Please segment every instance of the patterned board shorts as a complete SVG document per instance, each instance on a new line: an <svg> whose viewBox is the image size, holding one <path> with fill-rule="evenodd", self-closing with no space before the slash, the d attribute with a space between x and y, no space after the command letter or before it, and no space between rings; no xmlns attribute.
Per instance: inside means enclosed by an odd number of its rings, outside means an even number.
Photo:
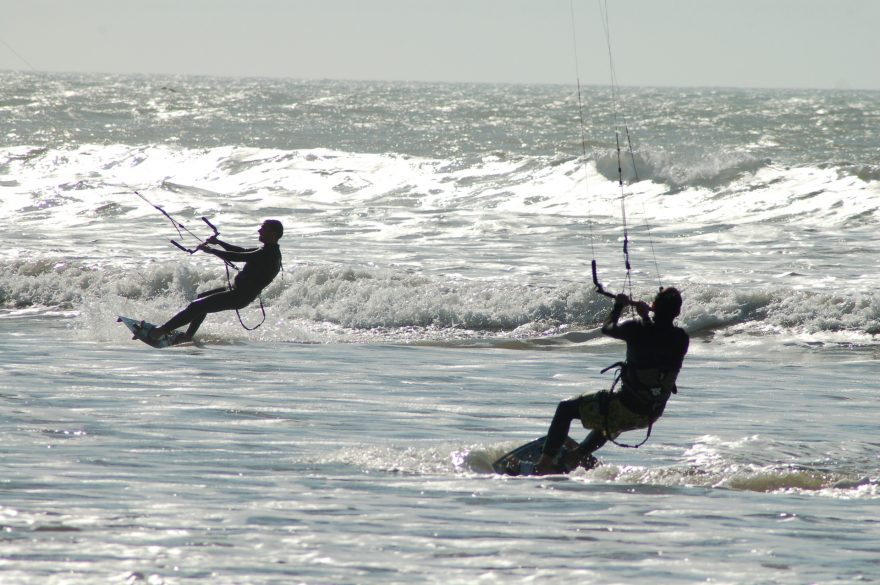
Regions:
<svg viewBox="0 0 880 585"><path fill-rule="evenodd" d="M587 429L602 431L608 437L614 439L623 432L632 430L648 428L651 421L648 416L636 414L624 406L616 395L612 395L605 390L597 393L581 395L579 406L582 424ZM603 403L607 403L607 418L603 412Z"/></svg>

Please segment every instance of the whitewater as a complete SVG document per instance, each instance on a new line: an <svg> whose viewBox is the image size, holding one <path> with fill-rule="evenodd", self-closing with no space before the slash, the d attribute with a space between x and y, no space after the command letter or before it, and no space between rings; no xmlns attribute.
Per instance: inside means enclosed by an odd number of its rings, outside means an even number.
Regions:
<svg viewBox="0 0 880 585"><path fill-rule="evenodd" d="M1 72L0 79L0 385L3 473L0 482L0 583L525 583L544 580L601 582L838 583L878 581L880 466L875 381L880 350L880 137L880 93L853 91L623 88L616 108L606 88L583 87L583 128L575 88L564 86L350 82ZM601 369L623 357L622 346L595 333L611 306L590 280L592 259L606 288L647 299L661 286L678 286L686 302L679 322L693 337L679 389L646 445L636 450L605 446L598 469L565 477L501 478L488 465L506 450L545 433L557 401L611 384ZM212 233L202 216L218 227L225 241L256 247L257 227L268 217L284 222L284 271L263 293L266 321L249 331L230 313L208 316L193 344L159 351L131 339L117 314L161 323L204 290L226 284L224 265L211 255L182 253L169 239L191 248ZM633 143L619 185L614 118L622 105ZM632 287L625 286L623 209L632 265ZM257 305L240 312L250 328L263 320ZM136 191L186 226L182 232Z"/></svg>

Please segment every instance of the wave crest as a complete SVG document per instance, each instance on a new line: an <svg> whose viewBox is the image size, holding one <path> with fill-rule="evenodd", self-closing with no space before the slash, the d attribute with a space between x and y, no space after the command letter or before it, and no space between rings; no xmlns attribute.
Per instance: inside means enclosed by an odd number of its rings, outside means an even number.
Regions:
<svg viewBox="0 0 880 585"><path fill-rule="evenodd" d="M313 330L308 341L320 341L322 333L334 332L323 341L357 341L369 339L441 341L459 337L479 337L517 339L552 336L579 341L571 332L598 327L610 307L608 299L596 294L591 283L575 282L552 286L537 286L502 280L469 279L432 274L402 268L328 264L307 264L288 270L265 290L262 296L273 321L278 322L277 337L288 340L282 323L296 323L298 328ZM151 262L135 267L97 266L90 263L53 258L0 262L0 305L8 311L27 310L87 312L97 307L112 313L101 318L136 312L139 318L165 319L202 291L226 285L224 271L190 262ZM728 287L682 283L685 305L679 321L692 335L722 340L733 335L767 336L784 334L806 343L875 343L880 331L880 294L803 291L783 288L738 290Z"/></svg>
<svg viewBox="0 0 880 585"><path fill-rule="evenodd" d="M711 152L689 153L678 152L673 154L662 149L643 148L640 152L635 153L630 157L622 153L620 160L620 167L624 178L629 181L646 180L666 184L674 193L689 188L701 188L718 189L740 180L743 176L750 175L771 164L770 159L757 157L744 153ZM604 177L612 181L618 181L618 160L616 151L597 155L597 170Z"/></svg>

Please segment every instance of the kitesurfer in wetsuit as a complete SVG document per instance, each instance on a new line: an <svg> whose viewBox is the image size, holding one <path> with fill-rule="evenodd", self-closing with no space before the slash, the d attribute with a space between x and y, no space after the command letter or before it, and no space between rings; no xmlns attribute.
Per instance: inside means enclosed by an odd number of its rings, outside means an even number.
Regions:
<svg viewBox="0 0 880 585"><path fill-rule="evenodd" d="M672 323L681 311L682 299L678 290L673 287L662 289L656 296L652 307L641 301L633 301L625 294L616 295L613 307L602 328L602 334L625 341L627 345L626 361L620 364L620 390L616 392L603 391L560 402L552 421L536 470L538 474L561 473L591 459L593 452L626 431L648 428L660 417L671 394L677 393L676 380L689 346L689 338L686 332ZM567 437L573 419L579 419L591 432L574 453L565 453L565 461L556 461L559 451ZM634 306L640 318L617 323L625 306ZM653 321L650 316L650 310L654 313Z"/></svg>
<svg viewBox="0 0 880 585"><path fill-rule="evenodd" d="M264 221L258 231L259 241L263 243L263 248L247 249L226 243L213 236L196 248L230 262L245 262L244 266L236 276L231 287L225 287L212 290L199 294L197 298L163 325L150 330L150 338L157 339L177 328L189 323L184 340L191 340L208 313L242 309L256 299L264 288L269 285L281 269L281 254L278 241L283 236L283 226L279 220L269 219ZM211 244L219 245L223 249L211 248Z"/></svg>

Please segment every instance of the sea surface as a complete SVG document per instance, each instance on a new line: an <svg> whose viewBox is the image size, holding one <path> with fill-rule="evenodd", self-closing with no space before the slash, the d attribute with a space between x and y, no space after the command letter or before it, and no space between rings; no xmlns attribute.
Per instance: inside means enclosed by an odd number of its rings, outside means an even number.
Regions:
<svg viewBox="0 0 880 585"><path fill-rule="evenodd" d="M0 72L0 584L167 584L654 583L784 584L880 582L880 361L880 92L847 91L621 88L616 100L601 86L566 86L348 82ZM623 346L595 332L611 306L592 284L590 261L606 289L649 300L659 286L678 286L686 299L679 322L693 338L676 394L644 447L603 447L600 467L563 476L512 478L491 474L491 460L544 433L559 399L610 387L611 375L600 371L623 356ZM118 314L162 323L202 291L226 284L225 266L212 255L183 253L170 240L191 249L212 233L204 216L232 243L258 246L256 230L266 217L284 222L284 271L264 292L265 319L258 306L208 317L194 343L158 351L131 339ZM621 438L635 444L645 436L638 430ZM623 264L626 238L632 271Z"/></svg>

